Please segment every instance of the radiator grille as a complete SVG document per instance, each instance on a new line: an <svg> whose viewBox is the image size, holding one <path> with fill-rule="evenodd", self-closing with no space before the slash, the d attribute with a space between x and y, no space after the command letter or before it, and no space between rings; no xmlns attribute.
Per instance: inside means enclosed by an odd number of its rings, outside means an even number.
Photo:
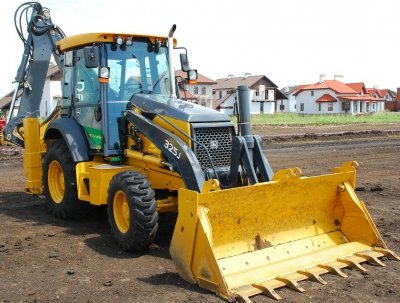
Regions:
<svg viewBox="0 0 400 303"><path fill-rule="evenodd" d="M194 139L203 145L207 148L211 158L215 167L221 167L230 166L231 158L232 134L232 127L203 127L199 128L194 128ZM194 146L194 151L200 164L204 168L211 168L211 165L205 149L201 146L195 143Z"/></svg>

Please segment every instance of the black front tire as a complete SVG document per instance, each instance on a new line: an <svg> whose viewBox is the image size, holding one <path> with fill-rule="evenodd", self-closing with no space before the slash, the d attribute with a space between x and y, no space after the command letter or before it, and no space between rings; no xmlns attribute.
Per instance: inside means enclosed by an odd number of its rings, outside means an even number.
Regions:
<svg viewBox="0 0 400 303"><path fill-rule="evenodd" d="M66 219L80 219L86 216L89 210L90 205L86 202L80 201L77 197L77 190L75 166L67 146L63 140L61 138L49 146L43 160L43 180L44 192L46 199L46 205L50 213L59 218Z"/></svg>
<svg viewBox="0 0 400 303"><path fill-rule="evenodd" d="M112 235L117 244L124 250L131 251L141 251L146 250L155 239L158 228L158 219L157 204L154 191L145 176L137 172L131 171L125 171L114 176L111 181L108 191L108 217Z"/></svg>

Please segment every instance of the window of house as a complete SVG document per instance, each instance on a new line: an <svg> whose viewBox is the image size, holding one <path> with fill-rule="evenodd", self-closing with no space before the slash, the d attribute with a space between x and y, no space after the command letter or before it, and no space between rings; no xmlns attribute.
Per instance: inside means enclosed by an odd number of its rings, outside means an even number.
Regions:
<svg viewBox="0 0 400 303"><path fill-rule="evenodd" d="M196 86L194 86L194 94L197 95L198 95L198 87Z"/></svg>
<svg viewBox="0 0 400 303"><path fill-rule="evenodd" d="M358 102L354 102L354 109L356 113L358 110Z"/></svg>
<svg viewBox="0 0 400 303"><path fill-rule="evenodd" d="M222 97L222 91L219 91L219 99L223 98Z"/></svg>
<svg viewBox="0 0 400 303"><path fill-rule="evenodd" d="M333 103L328 103L328 111L333 111Z"/></svg>
<svg viewBox="0 0 400 303"><path fill-rule="evenodd" d="M350 109L350 102L342 102L342 111L349 111Z"/></svg>
<svg viewBox="0 0 400 303"><path fill-rule="evenodd" d="M300 106L300 111L304 111L304 103L301 103Z"/></svg>
<svg viewBox="0 0 400 303"><path fill-rule="evenodd" d="M206 95L206 87L202 87L202 95Z"/></svg>
<svg viewBox="0 0 400 303"><path fill-rule="evenodd" d="M255 96L259 96L259 93L256 89L255 94Z"/></svg>
<svg viewBox="0 0 400 303"><path fill-rule="evenodd" d="M311 91L311 96L314 96L314 91Z"/></svg>
<svg viewBox="0 0 400 303"><path fill-rule="evenodd" d="M318 109L320 112L322 107L321 103L318 103Z"/></svg>
<svg viewBox="0 0 400 303"><path fill-rule="evenodd" d="M269 89L267 92L268 96L267 94L267 100L272 101L276 100L275 99L275 91L273 89Z"/></svg>

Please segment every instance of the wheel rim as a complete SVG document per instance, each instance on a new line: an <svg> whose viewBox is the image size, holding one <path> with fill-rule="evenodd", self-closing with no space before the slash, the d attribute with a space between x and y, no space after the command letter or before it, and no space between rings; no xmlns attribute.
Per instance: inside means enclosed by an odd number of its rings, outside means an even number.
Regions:
<svg viewBox="0 0 400 303"><path fill-rule="evenodd" d="M65 192L65 187L64 176L62 168L60 164L60 163L55 160L54 160L50 163L48 171L48 183L49 191L53 201L58 204L62 202Z"/></svg>
<svg viewBox="0 0 400 303"><path fill-rule="evenodd" d="M124 192L120 190L116 192L116 193L113 200L113 210L115 221L117 227L121 233L125 233L128 231L130 223L130 212L128 203L127 198Z"/></svg>

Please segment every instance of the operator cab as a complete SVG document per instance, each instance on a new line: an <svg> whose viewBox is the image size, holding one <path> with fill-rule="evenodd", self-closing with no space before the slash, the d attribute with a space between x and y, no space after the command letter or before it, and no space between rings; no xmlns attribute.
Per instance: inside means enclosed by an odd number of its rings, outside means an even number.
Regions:
<svg viewBox="0 0 400 303"><path fill-rule="evenodd" d="M82 127L86 135L90 149L94 153L101 153L105 156L122 155L122 149L120 142L117 119L121 116L135 95L140 94L170 96L175 90L175 79L171 80L171 76L167 38L163 37L113 34L85 34L65 38L58 42L58 46L65 54L65 58L62 115L74 117ZM183 58L187 64L187 58L184 54ZM190 71L192 78L195 71ZM188 70L188 66L183 67Z"/></svg>

